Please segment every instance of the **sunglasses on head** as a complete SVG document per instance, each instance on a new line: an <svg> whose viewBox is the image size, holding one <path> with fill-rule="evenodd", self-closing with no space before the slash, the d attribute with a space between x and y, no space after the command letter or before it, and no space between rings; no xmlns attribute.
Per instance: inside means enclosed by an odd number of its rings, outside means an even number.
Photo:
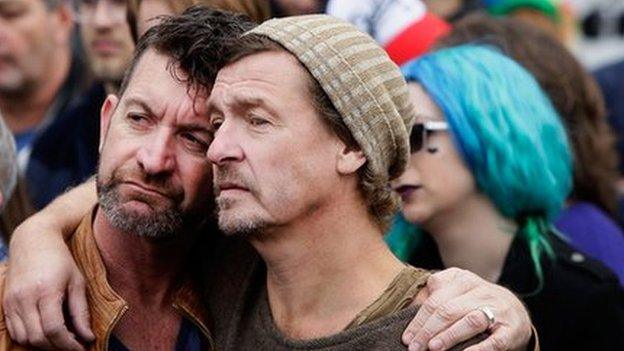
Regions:
<svg viewBox="0 0 624 351"><path fill-rule="evenodd" d="M427 135L434 132L440 131L444 131L448 130L448 123L444 121L426 121L422 123L416 123L413 127L410 136L410 150L412 154L417 152L421 150L426 144Z"/></svg>

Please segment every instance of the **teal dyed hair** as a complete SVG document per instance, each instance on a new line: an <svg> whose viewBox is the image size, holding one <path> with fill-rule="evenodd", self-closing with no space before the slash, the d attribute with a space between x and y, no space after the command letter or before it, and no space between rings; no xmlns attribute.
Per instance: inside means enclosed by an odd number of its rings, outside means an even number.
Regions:
<svg viewBox="0 0 624 351"><path fill-rule="evenodd" d="M434 52L404 65L402 71L407 81L418 82L441 109L450 127L450 132L461 155L475 178L478 189L488 197L505 217L515 219L519 225L519 233L527 240L538 277L542 282L543 276L540 261L542 254L546 253L552 256L552 250L546 238L547 233L553 229L551 224L561 209L572 187L572 158L565 130L555 109L532 75L514 61L489 46L463 45ZM396 226L389 237L398 235Z"/></svg>

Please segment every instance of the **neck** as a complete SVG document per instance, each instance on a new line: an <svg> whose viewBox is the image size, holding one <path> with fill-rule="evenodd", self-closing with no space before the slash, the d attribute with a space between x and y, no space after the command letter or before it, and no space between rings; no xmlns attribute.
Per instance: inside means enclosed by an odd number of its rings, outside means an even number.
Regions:
<svg viewBox="0 0 624 351"><path fill-rule="evenodd" d="M253 239L252 243L264 259L267 267L267 292L273 318L278 328L289 337L303 339L326 336L340 332L352 321L355 316L378 298L404 266L388 249L383 240L381 231L370 218L365 208L337 201L328 209L320 208L304 220L276 229L272 229Z"/></svg>
<svg viewBox="0 0 624 351"><path fill-rule="evenodd" d="M176 287L176 282L175 278L180 271L183 263L182 259L188 250L188 243L185 244L182 240L164 242L137 236L135 234L121 231L111 225L101 209L98 208L93 225L94 236L101 253L103 261L107 271L107 278L112 288L133 306L154 309L170 306L171 297Z"/></svg>
<svg viewBox="0 0 624 351"><path fill-rule="evenodd" d="M501 274L506 257L518 226L514 222L502 216L489 200L480 194L473 197L464 202L465 205L439 215L421 226L430 234L436 242L445 267L457 267L471 271L491 282L497 282Z"/></svg>
<svg viewBox="0 0 624 351"><path fill-rule="evenodd" d="M54 67L45 71L49 73L45 75L43 81L34 84L15 94L0 94L0 110L10 130L15 133L21 133L36 127L45 117L46 113L53 103L64 82L68 76L71 64L71 53L69 49L64 52L57 52L54 59Z"/></svg>

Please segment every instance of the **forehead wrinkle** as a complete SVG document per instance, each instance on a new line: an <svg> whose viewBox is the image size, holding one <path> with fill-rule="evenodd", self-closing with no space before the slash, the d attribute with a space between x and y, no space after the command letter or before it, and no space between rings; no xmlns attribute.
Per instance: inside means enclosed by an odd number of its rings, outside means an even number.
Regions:
<svg viewBox="0 0 624 351"><path fill-rule="evenodd" d="M184 99L170 97L165 100L137 91L129 94L128 98L124 98L126 109L135 106L139 107L150 115L159 119L162 119L170 114L176 117L174 123L177 125L182 125L201 126L204 130L206 127L199 122L205 121L207 126L208 120L208 116L202 111L197 111L193 106L193 99L186 93ZM188 120L193 119L193 122L183 122ZM166 102L171 100L171 104Z"/></svg>
<svg viewBox="0 0 624 351"><path fill-rule="evenodd" d="M124 107L123 111L126 111L134 107L138 107L149 115L160 119L163 114L162 109L158 104L152 104L149 95L145 95L138 91L139 92L129 94L125 93L129 96L126 98L122 97L123 108Z"/></svg>
<svg viewBox="0 0 624 351"><path fill-rule="evenodd" d="M271 94L271 91L259 90L255 87L239 86L243 84L242 82L228 85L222 83L220 84L215 84L215 88L209 99L208 106L211 113L215 108L219 110L228 109L237 109L253 107L263 107L269 109L274 105L275 95L277 94ZM214 94L215 90L219 93Z"/></svg>

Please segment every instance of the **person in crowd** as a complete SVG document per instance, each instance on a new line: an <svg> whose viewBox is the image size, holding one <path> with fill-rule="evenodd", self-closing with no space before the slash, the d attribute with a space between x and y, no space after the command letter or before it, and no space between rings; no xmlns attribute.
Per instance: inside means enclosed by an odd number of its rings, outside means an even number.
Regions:
<svg viewBox="0 0 624 351"><path fill-rule="evenodd" d="M307 247L319 253L310 262L317 273L284 290L277 290L280 300L274 301L274 286L269 287L262 270L282 261L268 261L266 266L246 241L230 236L206 235L217 240L202 254L208 261L204 270L208 311L212 318L218 349L231 349L250 341L232 337L242 332L267 341L266 347L288 341L257 334L240 320L258 317L240 310L242 302L249 297L257 308L297 308L298 304L278 305L310 279L320 282L318 290L327 292L313 305L324 314L303 314L294 321L286 309L279 316L289 319L287 332L295 332L301 338L319 338L332 345L393 345L400 348L400 333L416 310L388 297L405 297L408 302L420 290L417 300L422 305L402 341L426 345L432 337L444 337L456 343L489 329L491 333L479 346L498 350L527 348L532 333L529 319L521 303L507 290L485 281L466 271L449 270L431 275L420 270L408 269L391 255L380 238L386 215L393 212L394 202L386 185L391 175L400 173L408 158L408 131L413 115L405 84L397 69L373 40L346 23L328 16L292 18L268 22L244 36L245 46L237 42L215 84L206 112L210 118L215 138L206 155L216 163L214 170L220 226L227 233L248 231L247 239L264 255L270 246L286 255L309 255ZM78 335L83 336L89 328L84 301L84 279L72 261L57 231L72 227L84 214L92 189L87 186L72 191L20 226L12 241L13 249L6 282L3 304L8 327L15 338L14 325L24 326L20 341L48 348L50 340L68 336L59 304L65 295ZM343 44L366 53L386 68L378 81L366 73L366 65L356 65L365 57L353 56L345 61L362 80L336 82L342 91L358 91L357 87L374 89L380 94L361 96L386 105L369 104L369 110L360 110L361 104L342 105L326 79L330 77L323 69L306 71L303 64L327 64L306 45L324 46L326 38L325 25L344 31L343 35L356 40ZM301 228L314 223L322 224L332 236L320 232L313 241L303 239ZM298 159L301 141L320 150L304 159L317 162L313 168ZM275 35L288 26L304 26L292 42ZM181 15L198 14L201 25L212 28L203 8L193 8ZM328 271L321 270L325 259L336 260L335 256L354 263L346 266L339 262ZM365 127L377 117L392 124L392 130ZM353 213L358 225L333 220L339 213ZM410 286L384 292L395 279ZM353 261L358 255L384 264L357 266L368 259ZM282 159L290 160L289 174L279 173ZM314 174L319 169L330 178L327 186ZM150 119L139 113L130 115L141 125ZM290 109L296 109L301 123L291 123ZM303 294L287 301L310 301L310 294ZM329 41L331 55L339 56L335 41ZM356 338L358 331L371 330L371 335L363 339ZM32 240L30 225L38 228L40 238ZM249 168L260 170L257 180L249 178ZM375 137L383 148L373 146L367 137ZM264 74L265 84L253 79L254 74ZM252 89L244 86L248 79L260 85ZM151 160L175 166L172 159ZM414 327L421 325L426 332L415 335ZM297 38L317 32L307 42ZM272 237L269 241L259 240L260 233ZM331 189L344 189L344 199ZM389 334L379 324L394 326ZM341 236L343 244L338 246L332 239ZM345 339L329 336L336 333L345 333ZM306 268L293 262L291 270ZM267 292L269 301L256 300ZM287 50L279 45L300 44ZM232 85L228 82L240 78L245 81ZM200 43L186 40L193 49ZM336 198L335 202L319 201L329 197ZM278 67L289 72L273 74ZM315 93L314 101L308 93L311 87ZM368 243L374 244L378 249L371 252ZM283 244L276 246L270 243L277 239ZM278 99L284 93L293 99ZM340 303L348 294L350 303ZM252 273L255 278L245 277L244 272ZM360 179L364 180L364 189L359 188ZM44 228L52 228L51 232L41 233ZM350 279L350 284L341 283L342 279ZM181 62L190 59L183 54ZM287 191L282 198L279 189ZM323 346L312 343L312 348Z"/></svg>
<svg viewBox="0 0 624 351"><path fill-rule="evenodd" d="M0 113L0 213L2 212L6 204L6 200L10 198L15 188L17 181L17 176L18 172L17 168L16 149L14 138L3 119ZM7 255L7 247L5 242L1 238L5 236L0 234L0 261L4 261Z"/></svg>
<svg viewBox="0 0 624 351"><path fill-rule="evenodd" d="M40 150L39 156L30 163L26 173L29 194L36 209L40 209L71 186L76 186L95 173L98 159L99 110L107 94L113 93L118 89L133 52L134 46L125 17L126 11L125 1L102 0L78 1L76 18L79 25L79 32L89 68L93 76L91 86L83 92L78 100L58 120L45 135L41 136L39 143L47 147Z"/></svg>
<svg viewBox="0 0 624 351"><path fill-rule="evenodd" d="M419 117L411 133L411 158L407 171L391 185L401 196L403 205L397 231L409 231L420 240L408 261L412 264L432 269L458 267L472 271L489 281L508 287L522 298L530 311L540 336L540 343L544 350L620 350L624 345L624 293L615 275L599 263L589 258L579 259L569 245L559 238L552 225L572 188L572 155L564 128L556 111L533 77L518 64L492 47L463 45L436 51L404 66L403 72L410 85L413 101Z"/></svg>
<svg viewBox="0 0 624 351"><path fill-rule="evenodd" d="M179 14L188 8L195 5L202 5L214 8L233 12L246 14L253 21L259 23L269 18L271 14L268 1L258 0L158 0L128 0L128 11L127 16L132 35L136 41L148 28L156 23L158 16L165 15Z"/></svg>
<svg viewBox="0 0 624 351"><path fill-rule="evenodd" d="M14 133L18 152L18 162L21 173L26 173L31 163L45 160L52 147L62 155L65 150L58 149L58 145L46 143L49 134L55 134L55 127L72 107L88 84L86 68L79 58L77 51L72 47L70 38L73 26L72 10L68 1L58 0L13 0L0 2L0 109L9 128ZM33 184L26 176L25 182L20 181L13 197L9 199L1 223L4 234L9 235L17 224L33 211L33 194L28 187Z"/></svg>
<svg viewBox="0 0 624 351"><path fill-rule="evenodd" d="M564 209L555 222L556 227L568 238L571 245L586 254L601 261L618 275L620 282L624 286L624 235L617 222L618 217L616 183L618 177L617 168L617 156L614 146L614 137L607 121L604 100L594 79L562 44L540 29L515 19L507 18L495 18L479 15L475 15L458 22L451 33L439 41L437 47L447 47L476 41L495 45L529 71L534 76L557 110L566 129L574 157L573 172L573 187Z"/></svg>
<svg viewBox="0 0 624 351"><path fill-rule="evenodd" d="M127 9L127 1L101 0L87 0L78 2L77 9L77 16L81 38L90 68L99 84L101 84L107 94L113 94L118 90L127 67L132 57L135 46L130 33L130 28L126 19Z"/></svg>

